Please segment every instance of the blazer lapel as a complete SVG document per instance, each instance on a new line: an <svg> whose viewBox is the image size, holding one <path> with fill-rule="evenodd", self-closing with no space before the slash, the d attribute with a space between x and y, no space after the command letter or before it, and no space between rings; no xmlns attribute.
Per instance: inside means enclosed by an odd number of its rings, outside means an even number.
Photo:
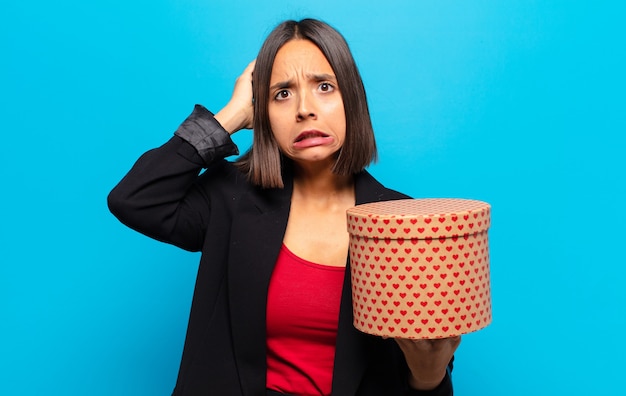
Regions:
<svg viewBox="0 0 626 396"><path fill-rule="evenodd" d="M353 325L353 321L350 262L348 257L340 309L339 324L336 345L335 364L332 391L333 395L349 396L355 395L357 391L369 362L368 350L367 346L372 337L357 330ZM407 197L397 193L392 193L377 181L367 172L363 172L355 176L355 193L357 205L372 202L396 199Z"/></svg>
<svg viewBox="0 0 626 396"><path fill-rule="evenodd" d="M279 253L288 219L292 186L286 182L284 189L261 190L259 194L249 194L243 197L239 205L238 215L233 221L228 274L229 296L234 351L241 380L242 394L247 395L265 395L266 367L266 305L268 288L273 269Z"/></svg>
<svg viewBox="0 0 626 396"><path fill-rule="evenodd" d="M267 293L272 272L280 250L288 220L293 183L292 177L286 177L284 189L263 190L242 197L237 215L233 222L228 274L229 296L234 351L241 380L242 394L265 396L266 366L266 313ZM347 396L355 394L368 364L368 341L370 337L356 330L353 325L350 264L348 259L340 308L333 381L333 394ZM391 194L367 172L363 172L355 177L356 204L402 198L399 194Z"/></svg>

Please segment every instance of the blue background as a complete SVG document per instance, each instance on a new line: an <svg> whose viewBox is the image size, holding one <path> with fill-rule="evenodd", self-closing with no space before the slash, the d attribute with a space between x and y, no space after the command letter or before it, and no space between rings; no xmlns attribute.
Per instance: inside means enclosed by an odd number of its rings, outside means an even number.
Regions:
<svg viewBox="0 0 626 396"><path fill-rule="evenodd" d="M165 395L171 392L176 377L199 256L151 240L123 227L107 210L105 196L141 153L166 141L197 102L217 111L229 99L234 79L255 56L266 34L283 19L313 16L337 26L349 42L364 78L380 150L380 162L370 170L387 185L418 197L465 197L489 201L493 207L491 242L494 323L485 330L465 336L456 358L455 387L460 396L621 394L623 376L625 312L624 206L625 60L624 2L613 1L517 0L353 2L321 1L287 1L115 0L4 1L0 7L0 160L2 221L0 228L0 393L10 395ZM244 148L249 142L249 133L241 132L236 139Z"/></svg>

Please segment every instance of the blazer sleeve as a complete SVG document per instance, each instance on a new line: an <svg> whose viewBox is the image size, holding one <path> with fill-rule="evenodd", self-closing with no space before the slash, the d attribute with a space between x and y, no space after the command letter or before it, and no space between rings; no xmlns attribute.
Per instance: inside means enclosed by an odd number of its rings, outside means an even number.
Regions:
<svg viewBox="0 0 626 396"><path fill-rule="evenodd" d="M144 153L136 162L132 168L108 195L108 205L111 212L123 223L131 228L157 240L176 245L186 250L197 251L201 249L211 209L210 189L198 182L201 169L207 168L206 174L213 174L217 180L231 169L223 158L238 153L237 147L232 141L229 134L224 130L209 111L197 104L193 112L179 127L172 138L162 146Z"/></svg>
<svg viewBox="0 0 626 396"><path fill-rule="evenodd" d="M453 391L451 373L453 364L451 360L448 366L445 377L439 385L435 389L427 391L421 391L409 388L407 389L406 396L453 396Z"/></svg>

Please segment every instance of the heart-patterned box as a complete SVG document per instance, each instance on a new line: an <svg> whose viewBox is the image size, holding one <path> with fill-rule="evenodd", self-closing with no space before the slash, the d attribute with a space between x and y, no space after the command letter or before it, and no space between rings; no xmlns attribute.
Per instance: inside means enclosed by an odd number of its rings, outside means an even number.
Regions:
<svg viewBox="0 0 626 396"><path fill-rule="evenodd" d="M488 230L490 226L490 205L481 201L463 199L439 198L435 199L412 199L378 202L355 206L347 211L348 231L350 235L350 260L354 321L354 326L361 331L374 335L414 339L428 339L452 337L479 330L487 326L492 321Z"/></svg>

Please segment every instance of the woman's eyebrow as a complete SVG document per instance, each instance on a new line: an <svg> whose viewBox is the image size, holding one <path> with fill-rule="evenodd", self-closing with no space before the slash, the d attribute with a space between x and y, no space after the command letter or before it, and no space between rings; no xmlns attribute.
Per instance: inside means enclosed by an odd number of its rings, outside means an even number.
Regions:
<svg viewBox="0 0 626 396"><path fill-rule="evenodd" d="M308 76L308 78L314 81L336 81L336 79L335 75L324 73L320 74L312 74Z"/></svg>
<svg viewBox="0 0 626 396"><path fill-rule="evenodd" d="M336 82L336 76L331 74L325 73L319 74L308 74L307 77L309 80L318 82L323 81L331 81ZM282 89L289 88L293 86L293 80L288 80L284 81L280 81L270 86L270 90Z"/></svg>
<svg viewBox="0 0 626 396"><path fill-rule="evenodd" d="M278 82L273 85L270 86L270 90L281 89L288 88L292 86L293 85L292 80L288 80L286 81L282 81Z"/></svg>

